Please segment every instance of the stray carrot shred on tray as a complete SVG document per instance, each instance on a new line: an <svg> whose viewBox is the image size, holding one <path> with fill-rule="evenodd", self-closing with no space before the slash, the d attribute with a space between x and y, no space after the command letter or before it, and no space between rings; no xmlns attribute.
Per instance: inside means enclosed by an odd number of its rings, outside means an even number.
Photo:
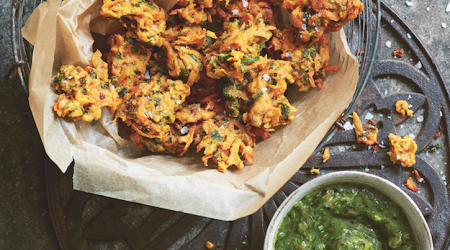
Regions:
<svg viewBox="0 0 450 250"><path fill-rule="evenodd" d="M412 172L415 176L416 180L420 183L422 183L424 180L420 175L417 170L414 169Z"/></svg>
<svg viewBox="0 0 450 250"><path fill-rule="evenodd" d="M419 188L417 188L417 187L412 180L412 177L409 177L407 180L405 185L411 190L415 192L416 192L421 189Z"/></svg>
<svg viewBox="0 0 450 250"><path fill-rule="evenodd" d="M206 244L206 246L208 249L212 249L214 246L209 240Z"/></svg>
<svg viewBox="0 0 450 250"><path fill-rule="evenodd" d="M394 49L393 53L392 54L393 56L397 56L402 57L404 56L404 52L403 49Z"/></svg>
<svg viewBox="0 0 450 250"><path fill-rule="evenodd" d="M325 147L323 155L323 161L324 163L330 158L329 147Z"/></svg>

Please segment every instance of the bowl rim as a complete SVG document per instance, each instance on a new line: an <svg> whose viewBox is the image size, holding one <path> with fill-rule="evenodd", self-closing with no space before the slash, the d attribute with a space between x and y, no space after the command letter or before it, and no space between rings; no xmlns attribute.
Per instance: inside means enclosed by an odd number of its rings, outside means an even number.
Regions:
<svg viewBox="0 0 450 250"><path fill-rule="evenodd" d="M279 226L286 213L291 209L295 202L302 198L313 190L329 184L345 182L363 185L373 188L380 192L396 203L404 212L411 226L411 229L419 249L424 250L433 250L433 243L431 234L427 223L420 210L412 199L400 188L388 180L376 175L358 171L340 171L326 174L315 178L307 182L299 187L286 198L276 211L271 220L267 229L264 242L264 250L274 250L273 246L275 242L276 235ZM393 193L388 193L390 191Z"/></svg>

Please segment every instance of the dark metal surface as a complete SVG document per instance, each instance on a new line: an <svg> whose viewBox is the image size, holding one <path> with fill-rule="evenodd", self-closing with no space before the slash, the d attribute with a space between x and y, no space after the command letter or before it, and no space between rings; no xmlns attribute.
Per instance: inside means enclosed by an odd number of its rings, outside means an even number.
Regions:
<svg viewBox="0 0 450 250"><path fill-rule="evenodd" d="M266 228L277 208L295 189L314 177L307 172L312 167L319 167L323 172L347 169L364 169L389 180L401 187L403 183L402 175L406 171L412 171L390 162L386 148L373 153L371 149L358 145L356 149L350 152L334 153L329 161L323 164L321 154L313 155L297 173L262 208L252 215L232 222L225 222L146 206L98 196L72 190L71 167L68 173L62 174L50 160L47 165L47 188L50 211L55 229L62 250L105 249L206 249L205 244L208 241L215 243L214 249L262 249ZM394 60L381 60L381 49L382 39L374 27L375 22L365 25L350 26L346 31L352 51L365 50L365 56L358 56L361 67L360 75L368 85L361 88L362 96L355 101L354 110L359 114L371 106L375 110L386 114L385 119L379 121L377 125L380 129L379 138L383 139L384 145L388 145L387 134L396 132L396 126L406 120L394 111L394 103L400 99L408 99L415 109L424 108L424 125L415 139L418 145L418 153L425 150L442 123L442 133L447 135L446 144L447 150L449 145L450 97L444 81L434 61L423 44L399 16L381 1L381 13L383 21L387 24L421 62L423 66L420 70L409 64ZM450 216L448 196L448 189L434 166L418 155L414 168L418 170L429 186L431 199L428 201L412 191L404 189L418 205L428 222L433 238L435 249L443 250L449 247L449 224ZM376 88L375 79L383 76L395 76L405 79L413 85L417 91L408 93L398 93L386 97ZM22 61L26 62L24 66L18 67L22 84L26 87L23 80L28 78L31 47L24 42L19 32L15 39L16 64ZM335 134L327 144L331 146L355 142L354 131L341 129L337 126L330 131ZM23 5L18 5L15 20L21 20ZM369 66L371 57L375 59L372 71ZM361 40L356 34L363 35L367 40ZM407 40L407 34L411 34L412 38ZM22 26L17 24L14 29ZM374 17L377 21L381 19Z"/></svg>

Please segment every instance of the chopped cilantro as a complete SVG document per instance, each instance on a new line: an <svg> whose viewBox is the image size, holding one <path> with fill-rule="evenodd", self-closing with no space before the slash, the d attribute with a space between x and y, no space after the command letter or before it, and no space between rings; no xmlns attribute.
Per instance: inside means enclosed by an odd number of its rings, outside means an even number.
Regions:
<svg viewBox="0 0 450 250"><path fill-rule="evenodd" d="M217 141L223 141L224 139L224 137L220 135L220 133L216 130L210 133L211 137L211 138Z"/></svg>
<svg viewBox="0 0 450 250"><path fill-rule="evenodd" d="M242 63L247 65L257 61L261 58L258 56L259 57L255 57L247 59L242 60Z"/></svg>
<svg viewBox="0 0 450 250"><path fill-rule="evenodd" d="M277 104L281 105L281 114L283 118L288 118L290 114L290 109L289 105L283 102L280 102Z"/></svg>

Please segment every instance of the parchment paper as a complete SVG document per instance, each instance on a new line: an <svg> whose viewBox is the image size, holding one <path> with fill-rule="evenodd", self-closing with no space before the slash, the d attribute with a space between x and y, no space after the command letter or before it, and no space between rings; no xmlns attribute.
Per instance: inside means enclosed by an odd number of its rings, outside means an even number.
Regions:
<svg viewBox="0 0 450 250"><path fill-rule="evenodd" d="M223 220L233 220L253 213L258 209L289 180L307 159L332 125L351 101L357 81L358 67L356 58L349 51L343 31L330 34L331 61L329 65L338 65L341 69L336 73L329 73L325 81L323 90L313 89L306 93L291 91L287 95L292 104L300 110L290 125L278 127L271 138L258 143L255 148L254 165L249 165L240 171L233 167L223 174L215 168L204 168L200 159L201 155L191 152L185 157L166 155L154 155L136 148L131 141L119 133L119 124L111 122L113 117L105 108L100 121L89 123L58 118L52 108L57 96L51 86L52 79L62 64L73 64L84 67L90 64L93 40L89 30L102 34L107 34L121 28L117 21L105 20L99 14L102 2L95 0L69 0L62 3L58 0L50 0L41 4L31 16L23 30L24 37L34 45L33 61L30 78L30 106L47 154L64 173L72 161L75 161L73 181L74 189L110 197Z"/></svg>

